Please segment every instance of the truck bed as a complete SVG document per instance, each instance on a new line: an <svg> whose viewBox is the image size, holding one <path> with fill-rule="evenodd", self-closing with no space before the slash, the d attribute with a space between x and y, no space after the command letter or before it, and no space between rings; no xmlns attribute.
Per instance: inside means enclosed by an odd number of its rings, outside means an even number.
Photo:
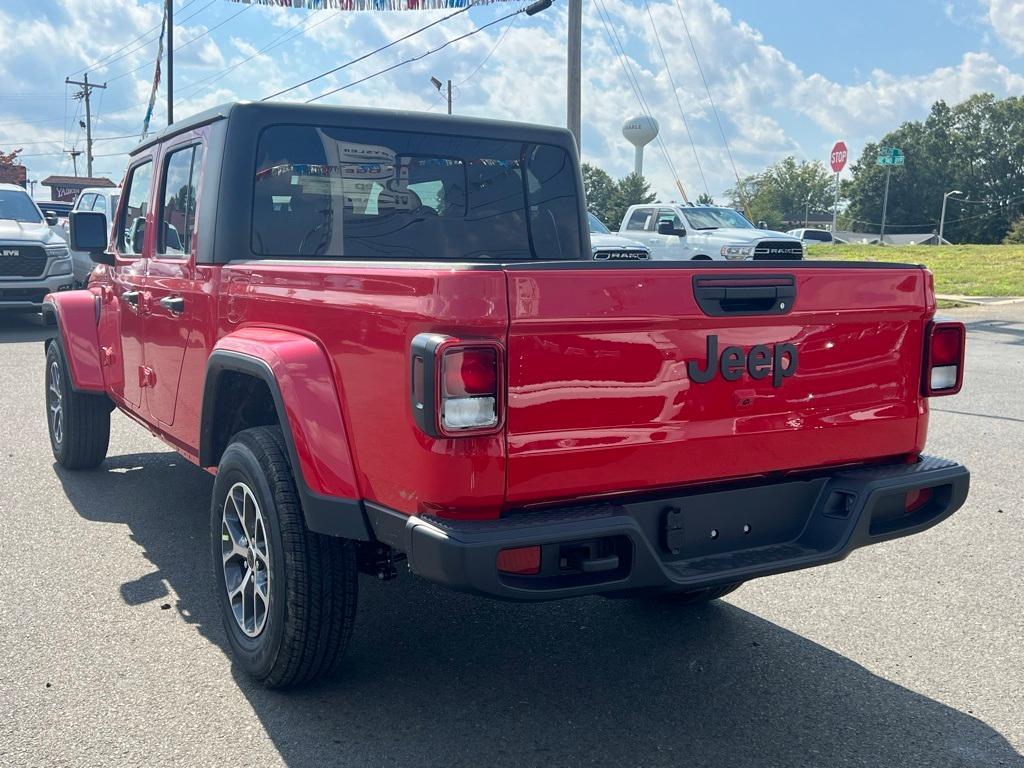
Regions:
<svg viewBox="0 0 1024 768"><path fill-rule="evenodd" d="M765 265L565 262L493 264L384 263L307 260L237 263L224 269L236 320L242 324L286 326L300 300L305 332L319 338L331 358L363 497L404 512L478 518L497 517L504 509L554 501L669 488L839 465L902 459L923 449L928 410L920 389L923 335L934 308L930 274L920 266L807 262ZM409 357L412 338L423 331L497 340L507 349L507 415L503 431L495 436L431 439L416 430L409 408ZM719 374L697 384L686 368L705 365L711 335L719 353L734 345L745 355L763 344L769 354L780 345L793 345L799 359L793 371L782 376L761 364L757 380L744 369L732 382Z"/></svg>

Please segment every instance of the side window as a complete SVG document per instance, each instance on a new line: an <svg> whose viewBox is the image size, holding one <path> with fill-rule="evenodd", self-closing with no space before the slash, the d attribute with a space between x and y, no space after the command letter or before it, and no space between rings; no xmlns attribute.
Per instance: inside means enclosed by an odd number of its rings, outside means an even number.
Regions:
<svg viewBox="0 0 1024 768"><path fill-rule="evenodd" d="M187 258L192 249L192 240L195 227L196 198L203 153L202 145L193 145L173 152L166 159L161 196L161 228L157 252L168 257Z"/></svg>
<svg viewBox="0 0 1024 768"><path fill-rule="evenodd" d="M117 238L117 249L119 254L126 256L141 255L144 242L150 185L153 172L153 162L148 160L131 169L123 194L127 195L127 202L118 221Z"/></svg>
<svg viewBox="0 0 1024 768"><path fill-rule="evenodd" d="M95 201L92 206L92 210L98 212L107 213L106 204L106 199L105 195L97 194L95 197Z"/></svg>
<svg viewBox="0 0 1024 768"><path fill-rule="evenodd" d="M627 223L626 229L632 231L641 231L645 229L651 217L651 209L641 208L635 210Z"/></svg>
<svg viewBox="0 0 1024 768"><path fill-rule="evenodd" d="M665 221L671 222L674 227L679 228L683 225L677 213L671 209L664 208L659 210L657 222L654 223L653 228L656 232L658 222Z"/></svg>
<svg viewBox="0 0 1024 768"><path fill-rule="evenodd" d="M82 194L76 202L75 209L82 211L88 211L93 210L93 207L96 196L97 195L89 193L91 194Z"/></svg>

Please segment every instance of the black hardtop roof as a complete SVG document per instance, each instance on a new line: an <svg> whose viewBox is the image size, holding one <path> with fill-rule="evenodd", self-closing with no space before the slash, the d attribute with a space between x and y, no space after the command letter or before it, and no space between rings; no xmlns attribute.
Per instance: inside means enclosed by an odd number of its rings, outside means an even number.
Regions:
<svg viewBox="0 0 1024 768"><path fill-rule="evenodd" d="M288 102L251 102L239 101L220 105L203 111L170 125L142 142L131 151L133 155L142 150L164 141L176 135L215 121L241 119L250 124L344 124L356 127L376 127L437 134L457 134L500 139L512 139L572 147L574 141L570 132L565 128L501 120L410 111L305 104Z"/></svg>

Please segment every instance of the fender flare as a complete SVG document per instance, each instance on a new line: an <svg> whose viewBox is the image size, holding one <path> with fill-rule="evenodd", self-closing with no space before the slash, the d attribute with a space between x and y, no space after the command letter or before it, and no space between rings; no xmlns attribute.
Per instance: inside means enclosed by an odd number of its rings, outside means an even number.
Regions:
<svg viewBox="0 0 1024 768"><path fill-rule="evenodd" d="M55 319L58 341L63 345L71 376L71 385L75 391L93 394L106 394L105 384L101 361L101 352L98 335L98 326L100 314L100 298L88 290L73 290L64 292L47 294L44 298L42 312L44 319Z"/></svg>
<svg viewBox="0 0 1024 768"><path fill-rule="evenodd" d="M220 379L225 372L232 371L258 378L266 384L273 400L288 452L307 527L316 533L364 541L374 540L359 491L340 406L326 357L318 345L309 338L293 333L269 329L243 329L220 340L208 359L201 412L199 458L200 466L209 467L216 465L214 425ZM303 379L317 375L314 388L319 396L311 396ZM324 449L314 450L310 443L319 438L330 442Z"/></svg>

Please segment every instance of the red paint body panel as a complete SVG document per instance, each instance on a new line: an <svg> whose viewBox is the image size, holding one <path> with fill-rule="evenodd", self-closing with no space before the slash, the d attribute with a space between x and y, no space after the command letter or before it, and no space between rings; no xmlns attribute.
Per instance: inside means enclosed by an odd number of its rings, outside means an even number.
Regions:
<svg viewBox="0 0 1024 768"><path fill-rule="evenodd" d="M223 268L221 331L254 326L287 330L316 338L329 357L332 378L319 383L319 372L303 371L308 386L328 386L336 390L349 432L362 497L409 514L425 511L465 518L496 516L503 506L505 489L504 434L436 440L420 432L414 424L410 399L410 344L418 333L431 332L504 341L508 323L504 272L418 267L357 266L340 263L320 265L257 262ZM324 446L314 442L310 450L321 454Z"/></svg>
<svg viewBox="0 0 1024 768"><path fill-rule="evenodd" d="M144 404L134 408L117 396L115 366L108 368L108 389L117 401L188 456L197 453L205 362L216 347L266 360L278 379L299 456L299 470L312 491L326 495L370 500L408 514L430 513L459 518L494 518L510 507L876 460L921 452L927 428L927 401L920 396L923 330L934 309L929 274L922 269L803 268L790 271L798 286L794 309L786 315L718 318L705 316L694 300L691 269L546 269L476 270L434 265L372 265L352 263L239 262L223 268L189 263L176 267L148 267L147 294L161 288L189 292L190 325L165 343L178 349L162 359L164 340L145 334L145 360L157 377L179 375L171 424L160 418L150 391ZM495 435L434 439L415 427L410 400L410 345L416 334L428 332L496 341L507 349L507 410L505 431ZM799 370L776 389L770 379L694 383L685 372L688 360L704 360L708 334L718 335L720 346L793 343L801 350ZM750 267L749 275L786 272ZM104 313L120 304L110 297L103 302ZM108 284L95 286L105 297L114 291ZM193 285L170 283L188 277Z"/></svg>
<svg viewBox="0 0 1024 768"><path fill-rule="evenodd" d="M105 390L97 325L96 295L88 290L75 290L46 295L44 301L54 307L69 366L74 388L80 391L101 392Z"/></svg>
<svg viewBox="0 0 1024 768"><path fill-rule="evenodd" d="M299 461L301 474L312 491L325 495L349 498L361 498L348 441L347 432L328 359L316 342L303 335L271 328L248 326L235 331L217 341L214 351L229 350L262 360L268 364L279 386Z"/></svg>
<svg viewBox="0 0 1024 768"><path fill-rule="evenodd" d="M695 303L689 270L555 270L510 274L509 409L507 420L509 463L507 503L517 504L715 481L875 459L919 451L923 443L921 377L923 333L930 303L924 270L805 268L790 271L796 278L795 309L784 316L707 317ZM707 335L717 334L720 348L789 342L800 350L799 370L776 388L769 377L755 382L747 374L733 383L718 377L700 385L687 376L686 361L705 359ZM784 268L752 269L743 276L778 275Z"/></svg>

